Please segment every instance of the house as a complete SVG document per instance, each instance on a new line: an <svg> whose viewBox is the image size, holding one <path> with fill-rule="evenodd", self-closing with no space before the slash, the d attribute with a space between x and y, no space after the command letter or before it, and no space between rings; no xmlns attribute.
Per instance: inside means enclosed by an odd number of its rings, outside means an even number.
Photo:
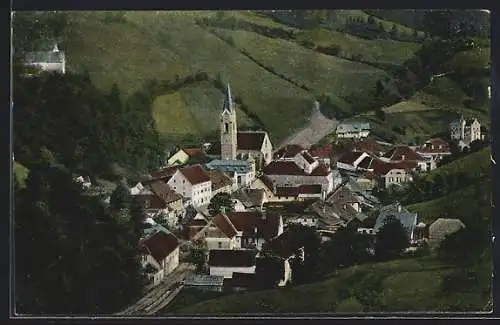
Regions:
<svg viewBox="0 0 500 325"><path fill-rule="evenodd" d="M351 151L344 154L338 159L336 164L337 168L348 171L356 171L358 168L358 166L364 166L369 164L372 160L372 156L365 152L361 152Z"/></svg>
<svg viewBox="0 0 500 325"><path fill-rule="evenodd" d="M24 60L24 64L25 66L37 68L43 71L51 72L55 72L65 74L66 68L66 62L65 53L59 49L56 43L52 51L48 51L30 52L26 53Z"/></svg>
<svg viewBox="0 0 500 325"><path fill-rule="evenodd" d="M465 119L462 115L459 119L450 123L450 133L451 139L456 141L461 149L463 149L466 147L470 147L470 143L477 140L483 140L484 138L481 133L481 125L477 118L473 118Z"/></svg>
<svg viewBox="0 0 500 325"><path fill-rule="evenodd" d="M283 233L283 221L282 216L274 213L266 213L255 211L248 212L231 212L225 214L231 223L237 231L238 240L241 248L256 248L260 250L265 242L269 241L273 238Z"/></svg>
<svg viewBox="0 0 500 325"><path fill-rule="evenodd" d="M398 201L389 205L382 207L379 212L374 229L376 234L385 224L388 218L392 216L399 220L406 231L408 235L408 238L411 244L416 241L415 235L415 231L417 224L417 213L412 213L405 209Z"/></svg>
<svg viewBox="0 0 500 325"><path fill-rule="evenodd" d="M305 148L300 145L296 144L289 144L281 148L274 153L274 160L285 160L289 159L293 160L297 155L305 151Z"/></svg>
<svg viewBox="0 0 500 325"><path fill-rule="evenodd" d="M332 163L334 159L334 149L333 144L329 143L331 144L325 145L327 146L311 148L309 151L310 155L315 159L319 161L319 162L330 166Z"/></svg>
<svg viewBox="0 0 500 325"><path fill-rule="evenodd" d="M178 169L169 180L167 184L175 191L184 197L190 199L195 207L199 206L208 205L212 196L212 184L209 176L199 164L193 166L185 167Z"/></svg>
<svg viewBox="0 0 500 325"><path fill-rule="evenodd" d="M362 138L367 137L370 133L371 128L369 123L359 123L352 122L354 123L342 123L337 126L336 132L336 136L339 138Z"/></svg>
<svg viewBox="0 0 500 325"><path fill-rule="evenodd" d="M416 153L423 157L435 162L439 162L442 158L446 156L451 155L451 151L448 143L440 138L432 138L424 142L423 146L420 146L415 149Z"/></svg>
<svg viewBox="0 0 500 325"><path fill-rule="evenodd" d="M233 277L233 273L255 273L257 250L247 249L228 250L226 249L216 249L211 251L210 249L208 261L209 273L213 276L222 276L226 279Z"/></svg>
<svg viewBox="0 0 500 325"><path fill-rule="evenodd" d="M219 213L202 228L199 232L192 236L192 240L203 239L206 243L206 245L209 250L218 249L226 249L230 250L240 248L241 246L241 233L236 228L226 214ZM203 221L199 221L195 224L201 225ZM191 233L196 229L190 228Z"/></svg>
<svg viewBox="0 0 500 325"><path fill-rule="evenodd" d="M275 186L275 195L270 201L274 202L287 201L300 201L312 199L320 199L325 198L326 194L322 189L322 186L319 184L313 184L309 185L289 186Z"/></svg>
<svg viewBox="0 0 500 325"><path fill-rule="evenodd" d="M266 177L273 185L273 187L296 187L302 185L314 185L318 184L322 186L322 190L326 195L332 192L335 186L335 183L340 180L340 176L336 172L334 173L329 166L320 163L308 154L301 154L292 160L274 160L263 169L263 173Z"/></svg>
<svg viewBox="0 0 500 325"><path fill-rule="evenodd" d="M416 163L412 162L405 162L393 163L385 162L379 159L372 159L367 169L377 175L378 181L378 185L382 188L396 188L401 187L408 183L413 181L413 170L417 167Z"/></svg>
<svg viewBox="0 0 500 325"><path fill-rule="evenodd" d="M365 152L373 156L381 156L386 151L384 148L385 146L379 143L375 140L371 138L363 138L361 139L353 139L352 142L351 147L351 151L358 152Z"/></svg>
<svg viewBox="0 0 500 325"><path fill-rule="evenodd" d="M139 245L141 254L141 263L146 272L149 281L150 281L155 285L159 284L165 277L178 267L179 263L179 243L177 238L171 233L167 233L159 231L141 240Z"/></svg>
<svg viewBox="0 0 500 325"><path fill-rule="evenodd" d="M184 231L184 237L188 240L193 240L193 238L209 224L208 218L209 217L202 212L197 210L194 207L190 206L186 208L186 212L184 218L182 222Z"/></svg>
<svg viewBox="0 0 500 325"><path fill-rule="evenodd" d="M232 179L232 191L236 190L241 187L247 187L251 184L255 177L255 163L251 159L246 161L242 160L221 160L217 159L212 161L205 165L206 169L212 171L217 171L224 174L229 175Z"/></svg>
<svg viewBox="0 0 500 325"><path fill-rule="evenodd" d="M76 183L80 184L82 188L83 189L87 190L91 188L92 184L90 178L91 177L85 176L79 176L74 179Z"/></svg>
<svg viewBox="0 0 500 325"><path fill-rule="evenodd" d="M390 150L383 155L380 159L385 162L392 163L403 163L409 165L416 165L418 170L423 171L428 171L432 170L436 168L436 162L429 157L425 157L421 155L407 146L396 146Z"/></svg>
<svg viewBox="0 0 500 325"><path fill-rule="evenodd" d="M272 181L264 175L261 175L261 176L255 179L250 186L250 189L255 190L260 190L264 191L265 202L266 201L268 202L273 200L274 196L275 187Z"/></svg>
<svg viewBox="0 0 500 325"><path fill-rule="evenodd" d="M136 199L143 204L147 215L152 218L161 218L171 227L175 226L183 218L185 211L182 202L182 196L177 193L162 181L157 180L155 181L148 181L144 182L144 186L142 183L138 183L130 189L130 194Z"/></svg>
<svg viewBox="0 0 500 325"><path fill-rule="evenodd" d="M207 158L201 148L181 148L175 153L167 160L167 166L179 166L184 165L191 160L196 160L199 162L203 162Z"/></svg>
<svg viewBox="0 0 500 325"><path fill-rule="evenodd" d="M235 292L241 292L250 290L257 287L257 277L255 273L247 273L233 272L232 278L224 279L224 287Z"/></svg>
<svg viewBox="0 0 500 325"><path fill-rule="evenodd" d="M224 277L220 276L200 274L195 274L187 277L184 281L184 288L189 289L195 289L199 290L206 291L222 292L224 287Z"/></svg>
<svg viewBox="0 0 500 325"><path fill-rule="evenodd" d="M263 205L266 201L267 203L265 191L264 189L241 189L235 192L234 192L232 197L234 201L235 205L234 210L237 211L243 211L262 210Z"/></svg>
<svg viewBox="0 0 500 325"><path fill-rule="evenodd" d="M211 181L212 187L212 197L220 193L227 193L229 194L233 192L233 180L220 171L214 170L210 170L206 173L209 175Z"/></svg>
<svg viewBox="0 0 500 325"><path fill-rule="evenodd" d="M178 169L178 167L173 166L175 167L170 167L164 168L151 172L149 176L150 176L150 180L160 180L166 183L168 182Z"/></svg>
<svg viewBox="0 0 500 325"><path fill-rule="evenodd" d="M465 227L464 223L459 219L439 218L429 226L428 242L430 247L434 249L438 247L441 242L448 236L456 232Z"/></svg>
<svg viewBox="0 0 500 325"><path fill-rule="evenodd" d="M320 201L313 202L306 210L306 212L315 215L317 220L317 229L321 231L336 232L339 228L347 226L350 223L355 219L363 220L367 217L362 212L358 212L351 204L340 202L341 201L331 200L334 202Z"/></svg>
<svg viewBox="0 0 500 325"><path fill-rule="evenodd" d="M246 160L250 158L255 161L256 167L259 170L266 165L272 160L272 145L268 134L264 131L238 131L237 127L236 110L233 106L233 103L230 86L227 84L227 90L223 102L220 120L220 142L214 144L207 150L206 155L224 160L236 160L234 159Z"/></svg>

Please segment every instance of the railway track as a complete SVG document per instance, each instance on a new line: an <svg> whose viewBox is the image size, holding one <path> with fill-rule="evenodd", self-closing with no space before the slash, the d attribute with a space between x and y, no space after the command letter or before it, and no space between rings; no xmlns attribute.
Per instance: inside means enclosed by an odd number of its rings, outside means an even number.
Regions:
<svg viewBox="0 0 500 325"><path fill-rule="evenodd" d="M186 263L182 263L171 273L165 277L165 278L160 284L149 291L141 298L124 310L115 314L119 316L130 315L151 315L156 313L170 303L181 290L183 286L179 284L186 276L194 271L194 267Z"/></svg>

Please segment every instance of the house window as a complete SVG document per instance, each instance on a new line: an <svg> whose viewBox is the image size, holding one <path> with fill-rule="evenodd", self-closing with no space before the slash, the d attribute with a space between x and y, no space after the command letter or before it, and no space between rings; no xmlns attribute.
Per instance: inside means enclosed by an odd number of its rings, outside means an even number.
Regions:
<svg viewBox="0 0 500 325"><path fill-rule="evenodd" d="M222 248L222 243L220 242L218 242L218 248Z"/></svg>

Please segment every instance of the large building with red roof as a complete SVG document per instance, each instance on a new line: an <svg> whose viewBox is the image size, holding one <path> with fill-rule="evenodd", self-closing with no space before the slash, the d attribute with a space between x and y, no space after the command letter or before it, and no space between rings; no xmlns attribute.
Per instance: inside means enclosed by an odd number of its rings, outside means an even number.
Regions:
<svg viewBox="0 0 500 325"><path fill-rule="evenodd" d="M209 174L203 169L201 165L192 165L194 166L185 167L178 169L171 177L168 182L168 184L173 190L181 195L185 198L191 199L193 206L198 207L208 205L212 196L212 183Z"/></svg>
<svg viewBox="0 0 500 325"><path fill-rule="evenodd" d="M415 151L421 156L437 162L441 160L445 156L451 155L450 145L445 141L439 138L432 138L428 140L422 145L416 148Z"/></svg>
<svg viewBox="0 0 500 325"><path fill-rule="evenodd" d="M171 232L157 231L156 232L141 240L139 244L139 248L141 253L141 263L146 272L148 278L154 285L158 284L179 265L179 241Z"/></svg>

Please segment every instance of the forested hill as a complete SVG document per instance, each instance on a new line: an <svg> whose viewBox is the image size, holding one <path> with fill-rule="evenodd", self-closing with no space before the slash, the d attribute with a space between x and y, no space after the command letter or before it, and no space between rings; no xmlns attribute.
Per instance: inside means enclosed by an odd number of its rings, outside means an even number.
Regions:
<svg viewBox="0 0 500 325"><path fill-rule="evenodd" d="M131 170L144 171L157 167L163 157L158 135L155 129L151 111L151 98L149 94L139 91L122 101L118 89L114 86L108 94L96 88L87 75L70 73L63 75L45 73L36 78L25 78L21 76L21 71L16 68L14 79L14 118L13 133L14 151L16 160L29 169L35 164L48 155L52 161L63 164L72 170L87 174L104 176L108 178L116 176L113 167L117 165L127 167Z"/></svg>

